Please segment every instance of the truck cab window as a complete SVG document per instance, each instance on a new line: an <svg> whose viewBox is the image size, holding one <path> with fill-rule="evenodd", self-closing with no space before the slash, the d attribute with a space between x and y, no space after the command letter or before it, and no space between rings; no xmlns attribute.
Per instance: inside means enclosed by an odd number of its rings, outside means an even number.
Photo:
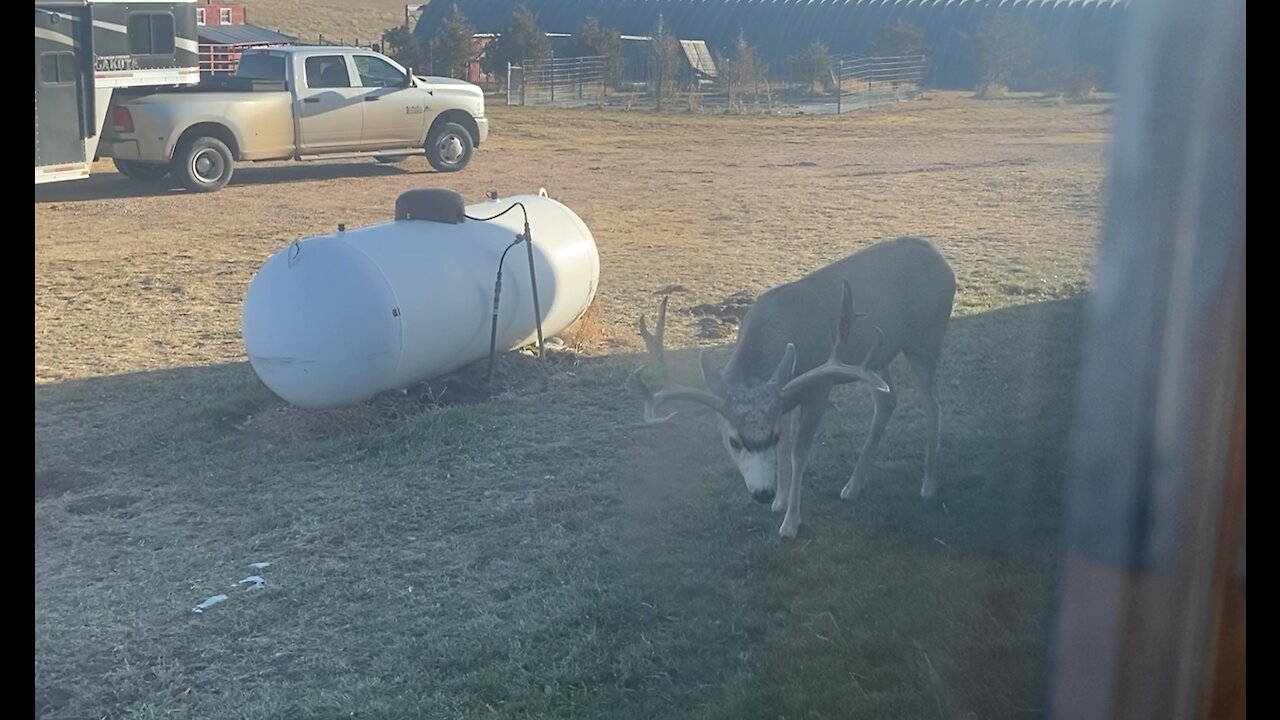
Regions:
<svg viewBox="0 0 1280 720"><path fill-rule="evenodd" d="M129 16L127 23L127 30L129 53L135 55L173 55L175 48L175 29L173 15L166 13L136 13Z"/></svg>
<svg viewBox="0 0 1280 720"><path fill-rule="evenodd" d="M286 82L286 65L284 56L261 52L244 54L239 61L236 72L237 76L256 80L277 81Z"/></svg>
<svg viewBox="0 0 1280 720"><path fill-rule="evenodd" d="M340 55L332 56L315 56L307 58L305 62L305 71L308 88L342 88L351 87L347 68L344 57Z"/></svg>
<svg viewBox="0 0 1280 720"><path fill-rule="evenodd" d="M401 87L404 83L405 74L383 59L374 56L362 55L356 55L354 59L362 87Z"/></svg>

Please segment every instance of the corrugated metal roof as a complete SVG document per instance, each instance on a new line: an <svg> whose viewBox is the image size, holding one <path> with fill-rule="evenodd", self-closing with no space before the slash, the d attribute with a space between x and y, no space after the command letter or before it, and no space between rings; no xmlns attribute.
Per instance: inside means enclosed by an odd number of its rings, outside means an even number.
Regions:
<svg viewBox="0 0 1280 720"><path fill-rule="evenodd" d="M274 44L284 44L296 42L297 38L266 28L250 24L241 24L237 25L201 26L197 28L198 39L202 43L224 45L255 44L269 43Z"/></svg>
<svg viewBox="0 0 1280 720"><path fill-rule="evenodd" d="M761 59L775 70L782 70L790 57L803 54L813 41L820 41L835 55L865 54L880 28L898 21L910 22L920 29L933 52L934 82L943 87L971 87L976 73L973 46L964 36L971 36L982 22L1002 11L1037 28L1043 38L1036 66L1083 64L1099 69L1105 88L1116 75L1130 0L540 0L533 4L525 0L438 0L425 6L414 31L421 37L433 36L455 3L478 32L500 32L509 22L513 8L522 1L532 8L543 32L573 33L588 14L596 16L603 27L613 28L623 35L642 36L652 34L659 16L678 38L701 38L712 52L729 52L741 32L759 50Z"/></svg>
<svg viewBox="0 0 1280 720"><path fill-rule="evenodd" d="M713 79L718 78L718 72L710 51L705 42L701 40L680 40L680 45L687 60L695 72L706 78Z"/></svg>

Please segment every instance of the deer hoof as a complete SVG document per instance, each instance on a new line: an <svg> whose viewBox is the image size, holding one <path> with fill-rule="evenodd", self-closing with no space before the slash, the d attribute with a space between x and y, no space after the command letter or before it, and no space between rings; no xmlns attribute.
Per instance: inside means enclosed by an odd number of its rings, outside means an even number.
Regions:
<svg viewBox="0 0 1280 720"><path fill-rule="evenodd" d="M785 519L778 532L779 536L783 538L790 539L796 537L798 530L799 522L790 522Z"/></svg>
<svg viewBox="0 0 1280 720"><path fill-rule="evenodd" d="M851 479L842 489L840 493L841 500L852 500L857 498L860 494L865 484L855 479Z"/></svg>
<svg viewBox="0 0 1280 720"><path fill-rule="evenodd" d="M771 512L779 512L785 510L786 506L785 497L780 493L773 501L771 505Z"/></svg>

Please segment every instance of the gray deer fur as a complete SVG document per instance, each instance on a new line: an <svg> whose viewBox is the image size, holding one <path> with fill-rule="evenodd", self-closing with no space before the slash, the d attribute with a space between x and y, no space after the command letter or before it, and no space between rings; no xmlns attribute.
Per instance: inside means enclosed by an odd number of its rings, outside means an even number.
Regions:
<svg viewBox="0 0 1280 720"><path fill-rule="evenodd" d="M920 383L927 423L924 474L920 496L929 499L936 494L941 412L937 397L935 376L954 302L955 276L947 261L927 239L904 237L873 245L760 295L743 318L734 350L722 372L708 366L705 352L700 359L706 390L663 382L655 388L645 383L640 368L635 376L645 399L645 421L662 423L676 414L657 415L658 406L677 400L692 401L715 409L724 445L755 499L785 513L779 535L793 538L799 529L801 484L811 446L834 385L860 381L870 384L875 407L872 426L841 498L854 500L865 487L879 442L898 401L886 369L900 353L906 358ZM665 377L663 342L667 298L663 298L655 331L650 333L642 316L639 326L651 359Z"/></svg>

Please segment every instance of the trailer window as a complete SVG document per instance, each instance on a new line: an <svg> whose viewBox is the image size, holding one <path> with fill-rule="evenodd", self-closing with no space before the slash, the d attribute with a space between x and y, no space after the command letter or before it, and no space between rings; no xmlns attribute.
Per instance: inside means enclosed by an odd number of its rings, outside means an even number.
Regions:
<svg viewBox="0 0 1280 720"><path fill-rule="evenodd" d="M136 13L128 18L127 30L130 53L134 55L173 55L175 47L175 31L173 15L166 13Z"/></svg>
<svg viewBox="0 0 1280 720"><path fill-rule="evenodd" d="M47 52L40 55L40 78L42 83L47 85L70 84L76 82L76 66L74 52Z"/></svg>
<svg viewBox="0 0 1280 720"><path fill-rule="evenodd" d="M305 62L306 81L309 88L343 88L350 87L350 80L345 58L339 54L331 56L315 56L307 58Z"/></svg>
<svg viewBox="0 0 1280 720"><path fill-rule="evenodd" d="M271 81L286 81L286 62L283 56L269 53L257 52L243 54L237 66L236 75L240 77Z"/></svg>

